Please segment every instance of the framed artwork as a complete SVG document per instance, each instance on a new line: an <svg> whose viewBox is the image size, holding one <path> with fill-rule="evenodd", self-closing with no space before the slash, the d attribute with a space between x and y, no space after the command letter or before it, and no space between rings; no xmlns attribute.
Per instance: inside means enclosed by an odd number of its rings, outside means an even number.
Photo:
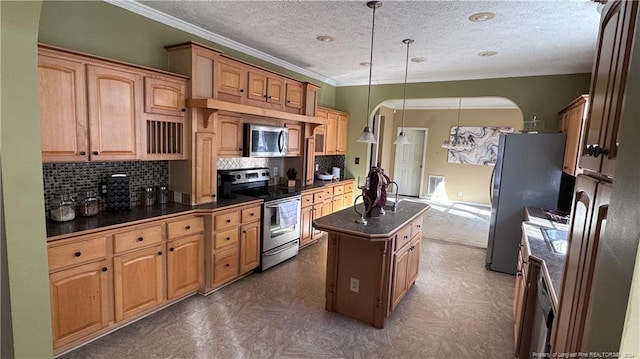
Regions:
<svg viewBox="0 0 640 359"><path fill-rule="evenodd" d="M514 127L467 127L461 126L459 130L459 137L464 138L472 144L471 150L448 150L448 162L451 163L481 165L485 165L494 166L497 160L499 137L500 133L509 133L514 132ZM453 140L457 126L452 126L450 130L450 139Z"/></svg>

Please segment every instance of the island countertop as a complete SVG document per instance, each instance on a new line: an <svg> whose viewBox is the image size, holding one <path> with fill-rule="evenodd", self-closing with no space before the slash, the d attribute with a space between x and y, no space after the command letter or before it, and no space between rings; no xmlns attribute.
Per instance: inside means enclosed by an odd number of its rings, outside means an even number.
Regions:
<svg viewBox="0 0 640 359"><path fill-rule="evenodd" d="M366 218L368 222L367 224L361 224L356 222L360 217L351 206L333 214L316 219L313 223L316 228L324 231L345 234L359 237L362 239L372 241L383 241L388 240L401 228L406 225L414 219L420 216L430 208L428 204L409 201L400 201L397 206L397 211L386 210L386 214L375 217Z"/></svg>

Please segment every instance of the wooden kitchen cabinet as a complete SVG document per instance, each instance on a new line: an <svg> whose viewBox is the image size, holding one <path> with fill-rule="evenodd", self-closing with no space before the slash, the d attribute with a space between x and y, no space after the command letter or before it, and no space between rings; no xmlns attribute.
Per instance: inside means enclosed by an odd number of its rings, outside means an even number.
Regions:
<svg viewBox="0 0 640 359"><path fill-rule="evenodd" d="M312 226L314 206L311 205L301 208L301 214L300 225L301 229L300 238L299 244L300 248L304 247L309 244L313 241L312 232L313 234L313 224Z"/></svg>
<svg viewBox="0 0 640 359"><path fill-rule="evenodd" d="M216 168L217 154L216 135L211 133L196 133L195 137L196 141L196 149L194 162L195 164L195 203L207 203L215 201L217 189L217 177Z"/></svg>
<svg viewBox="0 0 640 359"><path fill-rule="evenodd" d="M180 81L157 77L150 77L148 76L144 78L144 111L148 113L171 116L184 117L185 105L186 81Z"/></svg>
<svg viewBox="0 0 640 359"><path fill-rule="evenodd" d="M324 129L325 132L319 132L320 136L324 136L323 146L318 145L318 134L316 134L316 154L333 155L342 155L346 154L347 144L348 118L350 117L346 113L332 109L322 108L318 108L317 113L317 117L327 118L329 122Z"/></svg>
<svg viewBox="0 0 640 359"><path fill-rule="evenodd" d="M578 166L578 158L581 147L583 135L583 125L586 118L586 110L588 103L588 95L582 95L573 101L564 109L560 113L560 132L567 134L563 166L563 171L571 176L575 176L581 172Z"/></svg>
<svg viewBox="0 0 640 359"><path fill-rule="evenodd" d="M245 273L258 267L260 263L260 221L256 221L252 223L242 225L240 229L240 273Z"/></svg>
<svg viewBox="0 0 640 359"><path fill-rule="evenodd" d="M315 138L311 137L306 139L305 166L305 174L304 183L307 185L312 185L314 181L315 177Z"/></svg>
<svg viewBox="0 0 640 359"><path fill-rule="evenodd" d="M285 111L300 114L302 110L303 106L304 97L303 96L303 85L299 82L291 80L285 80Z"/></svg>
<svg viewBox="0 0 640 359"><path fill-rule="evenodd" d="M313 117L317 117L317 106L319 91L320 87L310 83L306 82L303 87L304 89L304 107L303 114L307 116Z"/></svg>
<svg viewBox="0 0 640 359"><path fill-rule="evenodd" d="M582 148L580 160L580 167L587 171L601 174L610 178L614 176L619 140L620 120L630 56L632 49L633 34L638 10L638 1L613 1L607 3L603 10L590 89L590 98L587 118L585 126L585 137Z"/></svg>
<svg viewBox="0 0 640 359"><path fill-rule="evenodd" d="M395 252L393 258L393 268L392 291L392 295L390 303L390 311L394 310L395 308L406 294L408 290L415 281L418 275L419 269L419 263L421 240L421 232L416 233L411 237L411 226L399 230L395 243ZM414 221L422 222L422 216Z"/></svg>
<svg viewBox="0 0 640 359"><path fill-rule="evenodd" d="M339 114L338 118L337 127L337 136L336 149L336 153L342 155L346 154L347 148L347 142L348 120L349 117L345 114Z"/></svg>
<svg viewBox="0 0 640 359"><path fill-rule="evenodd" d="M204 285L204 233L190 235L167 243L167 299L171 300L194 292Z"/></svg>
<svg viewBox="0 0 640 359"><path fill-rule="evenodd" d="M325 154L329 155L333 155L337 154L338 132L338 122L339 114L333 111L328 111L328 117L329 123L327 124L326 131L326 145Z"/></svg>
<svg viewBox="0 0 640 359"><path fill-rule="evenodd" d="M225 157L241 157L243 152L243 125L242 118L238 116L222 115L218 115L218 129L217 133L218 137L218 148L217 155Z"/></svg>
<svg viewBox="0 0 640 359"><path fill-rule="evenodd" d="M247 73L248 83L248 92L247 94L248 104L252 104L261 107L265 107L279 110L283 110L285 88L284 87L284 78L271 73L254 68L250 68Z"/></svg>
<svg viewBox="0 0 640 359"><path fill-rule="evenodd" d="M247 84L247 71L244 64L229 58L220 57L216 64L215 82L216 94L216 98L227 102L242 103L244 98Z"/></svg>
<svg viewBox="0 0 640 359"><path fill-rule="evenodd" d="M156 308L164 302L165 298L164 282L165 282L164 243L113 257L114 274L114 292L115 318L116 322L138 315Z"/></svg>
<svg viewBox="0 0 640 359"><path fill-rule="evenodd" d="M298 156L302 153L301 146L303 136L302 127L301 123L295 122L284 122L284 126L288 131L287 152L287 156Z"/></svg>
<svg viewBox="0 0 640 359"><path fill-rule="evenodd" d="M88 160L88 135L86 105L86 91L85 66L81 62L43 55L41 49L38 59L39 91L40 121L42 156L44 163L57 162L82 162Z"/></svg>
<svg viewBox="0 0 640 359"><path fill-rule="evenodd" d="M98 261L51 273L49 277L53 340L54 349L58 348L88 336L108 326L111 319L109 300L110 294L108 280L108 267L106 258Z"/></svg>
<svg viewBox="0 0 640 359"><path fill-rule="evenodd" d="M87 70L88 116L90 129L89 133L90 159L103 161L120 160L134 160L140 158L140 128L142 121L142 78L140 74L119 69L88 65Z"/></svg>

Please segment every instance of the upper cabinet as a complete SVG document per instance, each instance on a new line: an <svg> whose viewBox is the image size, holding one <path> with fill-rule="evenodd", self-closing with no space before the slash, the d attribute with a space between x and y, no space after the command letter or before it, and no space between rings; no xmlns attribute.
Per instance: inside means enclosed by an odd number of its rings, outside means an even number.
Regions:
<svg viewBox="0 0 640 359"><path fill-rule="evenodd" d="M315 131L315 137L316 154L335 155L342 155L346 154L347 146L347 141L348 121L349 117L346 113L332 109L322 108L317 108L317 117L328 118L328 123L324 130L319 128Z"/></svg>
<svg viewBox="0 0 640 359"><path fill-rule="evenodd" d="M590 100L580 160L580 167L586 171L598 172L605 176L610 178L614 176L619 140L620 120L630 56L632 48L633 32L638 9L638 1L615 1L607 4L602 16L590 91Z"/></svg>
<svg viewBox="0 0 640 359"><path fill-rule="evenodd" d="M184 118L185 78L117 62L100 59L66 50L40 45L38 65L39 77L39 94L41 121L41 141L43 162L73 162L94 161L184 159Z"/></svg>
<svg viewBox="0 0 640 359"><path fill-rule="evenodd" d="M85 66L81 62L43 55L38 57L39 86L42 156L44 162L78 162L87 161L88 155Z"/></svg>
<svg viewBox="0 0 640 359"><path fill-rule="evenodd" d="M303 85L299 82L287 80L285 86L285 110L288 112L299 113L303 106L303 100L304 102L303 93Z"/></svg>
<svg viewBox="0 0 640 359"><path fill-rule="evenodd" d="M243 64L237 62L231 59L220 57L217 63L214 80L216 84L216 97L221 100L238 103L242 103L245 93L247 82L247 74Z"/></svg>
<svg viewBox="0 0 640 359"><path fill-rule="evenodd" d="M243 143L242 145L243 137L243 122L241 117L228 115L218 115L218 126L217 130L218 140L218 149L217 153L219 156L230 157L241 157L243 153Z"/></svg>
<svg viewBox="0 0 640 359"><path fill-rule="evenodd" d="M299 156L302 152L302 140L303 136L302 127L301 123L285 121L283 126L288 129L287 152L286 156Z"/></svg>
<svg viewBox="0 0 640 359"><path fill-rule="evenodd" d="M567 137L564 156L563 171L568 174L574 176L582 172L578 165L578 155L580 151L583 131L583 126L586 116L586 110L588 102L588 95L582 95L572 102L564 109L560 113L560 122L559 127L561 133L566 133Z"/></svg>
<svg viewBox="0 0 640 359"><path fill-rule="evenodd" d="M284 79L281 77L256 68L254 69L249 69L247 74L248 80L247 104L256 105L260 107L267 107L280 110L283 109L284 85ZM266 105L262 104L266 101Z"/></svg>

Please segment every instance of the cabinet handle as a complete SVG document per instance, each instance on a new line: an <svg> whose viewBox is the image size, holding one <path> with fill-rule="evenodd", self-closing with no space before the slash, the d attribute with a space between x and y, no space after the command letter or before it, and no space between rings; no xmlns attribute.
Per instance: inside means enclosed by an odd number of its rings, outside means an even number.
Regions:
<svg viewBox="0 0 640 359"><path fill-rule="evenodd" d="M108 268L106 267L102 267L101 271L102 269L102 272L107 272Z"/></svg>
<svg viewBox="0 0 640 359"><path fill-rule="evenodd" d="M287 100L287 103L291 103L291 101L289 100Z"/></svg>
<svg viewBox="0 0 640 359"><path fill-rule="evenodd" d="M230 237L226 237L226 240L229 241L230 239Z"/></svg>
<svg viewBox="0 0 640 359"><path fill-rule="evenodd" d="M181 111L182 112L186 112L186 108L182 108Z"/></svg>
<svg viewBox="0 0 640 359"><path fill-rule="evenodd" d="M75 252L74 255L76 257L80 257L81 256L81 252L77 251L79 252Z"/></svg>
<svg viewBox="0 0 640 359"><path fill-rule="evenodd" d="M254 213L252 212L248 215L250 216L254 216Z"/></svg>
<svg viewBox="0 0 640 359"><path fill-rule="evenodd" d="M272 97L273 96L268 96L268 99L271 99Z"/></svg>
<svg viewBox="0 0 640 359"><path fill-rule="evenodd" d="M418 228L421 228L421 225L419 224L415 226Z"/></svg>
<svg viewBox="0 0 640 359"><path fill-rule="evenodd" d="M97 151L93 151L92 153L93 155L97 155L100 153Z"/></svg>
<svg viewBox="0 0 640 359"><path fill-rule="evenodd" d="M173 252L175 250L172 246L170 249L169 247L169 251Z"/></svg>
<svg viewBox="0 0 640 359"><path fill-rule="evenodd" d="M216 196L216 194L212 194L212 198L215 198Z"/></svg>
<svg viewBox="0 0 640 359"><path fill-rule="evenodd" d="M408 236L404 236L404 239L408 239Z"/></svg>
<svg viewBox="0 0 640 359"><path fill-rule="evenodd" d="M239 148L238 151L242 151L242 148Z"/></svg>
<svg viewBox="0 0 640 359"><path fill-rule="evenodd" d="M225 267L230 267L230 265L231 264L227 263L226 262Z"/></svg>
<svg viewBox="0 0 640 359"><path fill-rule="evenodd" d="M80 150L79 155L84 156L86 155L86 152L85 151L81 151Z"/></svg>
<svg viewBox="0 0 640 359"><path fill-rule="evenodd" d="M190 230L191 226L190 228L190 225L189 225L185 226L186 231L187 230Z"/></svg>
<svg viewBox="0 0 640 359"><path fill-rule="evenodd" d="M138 237L137 240L138 242L142 242L144 238L142 237Z"/></svg>
<svg viewBox="0 0 640 359"><path fill-rule="evenodd" d="M228 219L227 218L226 223L230 223L231 221L232 220Z"/></svg>
<svg viewBox="0 0 640 359"><path fill-rule="evenodd" d="M246 230L241 231L246 234L247 233Z"/></svg>
<svg viewBox="0 0 640 359"><path fill-rule="evenodd" d="M161 251L157 252L158 255L160 256L164 253Z"/></svg>
<svg viewBox="0 0 640 359"><path fill-rule="evenodd" d="M242 93L244 92L244 89L240 89L239 92Z"/></svg>

